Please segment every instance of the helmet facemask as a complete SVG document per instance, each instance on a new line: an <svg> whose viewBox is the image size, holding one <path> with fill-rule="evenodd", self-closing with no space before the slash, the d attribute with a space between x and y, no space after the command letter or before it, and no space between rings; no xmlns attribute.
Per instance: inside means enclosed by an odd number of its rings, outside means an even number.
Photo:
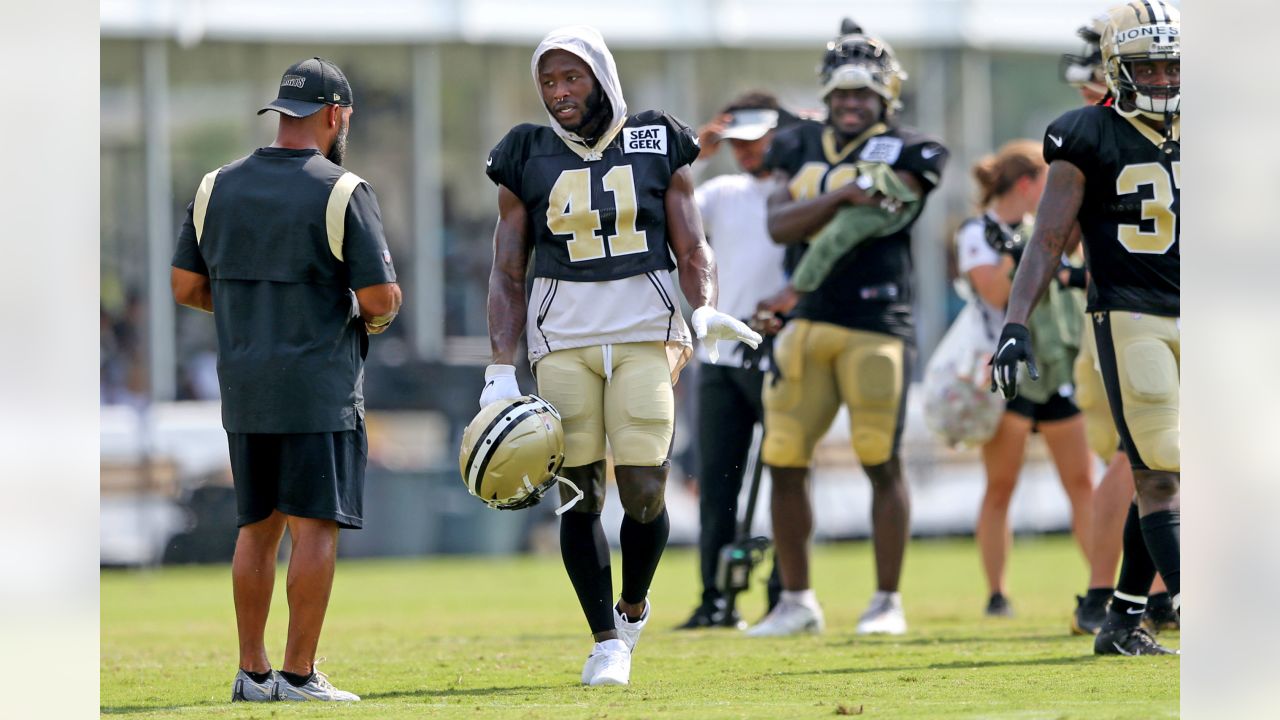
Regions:
<svg viewBox="0 0 1280 720"><path fill-rule="evenodd" d="M821 95L824 100L835 89L869 88L884 100L884 120L890 119L902 106L900 100L901 87L907 76L898 63L891 47L880 39L860 33L860 28L858 32L843 35L828 43L825 56L819 70L822 87Z"/></svg>

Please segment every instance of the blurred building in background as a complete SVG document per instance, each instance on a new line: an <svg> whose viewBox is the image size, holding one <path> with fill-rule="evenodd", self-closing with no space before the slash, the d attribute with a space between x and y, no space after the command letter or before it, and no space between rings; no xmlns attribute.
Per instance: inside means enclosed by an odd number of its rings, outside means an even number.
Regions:
<svg viewBox="0 0 1280 720"><path fill-rule="evenodd" d="M1079 49L1073 31L1106 6L1098 0L872 0L864 2L739 0L650 0L646 3L500 0L316 0L101 0L101 365L104 412L104 463L151 463L138 493L170 492L170 503L190 506L195 488L218 484L216 468L178 469L172 489L154 488L157 438L173 435L165 402L217 399L212 319L172 304L167 273L178 224L203 174L272 141L276 116L254 114L272 96L285 66L316 54L340 64L353 84L355 103L347 165L375 187L405 296L402 319L375 341L366 386L369 408L388 411L382 435L371 421L370 527L378 527L379 503L454 503L458 498L374 486L377 467L390 476L446 478L453 469L457 432L473 413L488 355L485 306L496 192L482 171L487 152L515 123L547 121L531 82L529 59L538 40L553 27L584 22L598 27L614 52L630 108L663 108L696 128L731 96L757 86L773 91L794 111L821 111L815 69L845 14L893 44L907 73L904 122L943 138L954 154L938 193L915 230L920 369L954 313L947 267L951 233L973 209L968 169L976 158L1012 137L1039 137L1049 120L1079 102L1073 90L1058 80L1058 54ZM112 497L133 508L135 485L108 485L104 468L104 563ZM923 439L915 453L913 483L927 483L937 459ZM403 541L389 552L440 551L435 540ZM733 169L723 153L700 171L702 179ZM1029 523L1034 526L1066 525L1063 506ZM858 476L847 452L829 470ZM225 443L213 411L212 430L199 443ZM917 502L916 528L928 530L929 509ZM1057 485L1044 465L1027 470ZM118 525L153 527L140 515ZM151 433L116 445L116 434ZM438 481L469 499L454 478ZM846 512L865 525L865 505ZM951 520L936 524L939 531L963 530ZM860 534L857 524L830 534ZM148 563L156 552L134 553Z"/></svg>

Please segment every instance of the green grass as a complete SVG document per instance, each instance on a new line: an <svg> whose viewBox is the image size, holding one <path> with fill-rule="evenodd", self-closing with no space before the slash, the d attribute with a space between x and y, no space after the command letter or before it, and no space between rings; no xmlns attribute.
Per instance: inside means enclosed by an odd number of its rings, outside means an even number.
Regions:
<svg viewBox="0 0 1280 720"><path fill-rule="evenodd" d="M982 618L985 594L974 544L968 541L916 541L909 548L903 589L910 631L904 638L856 638L851 631L873 587L870 548L865 542L819 546L814 557L815 587L827 613L825 635L754 641L729 631L676 632L668 629L684 619L696 596L695 555L685 549L666 556L651 595L656 615L636 651L630 688L582 688L578 677L591 641L558 557L341 562L320 650L334 684L364 696L357 706L228 703L237 650L227 566L101 573L101 709L104 714L156 718L252 717L485 718L814 718L848 714L882 717L1143 718L1178 715L1178 658L1094 658L1090 640L1068 635L1068 615L1085 576L1083 564L1068 538L1019 538L1012 557L1010 595L1018 615L1009 621ZM272 660L282 656L287 607L281 571L267 634ZM754 590L740 605L753 621L763 608L762 591ZM1177 635L1160 638L1176 647Z"/></svg>

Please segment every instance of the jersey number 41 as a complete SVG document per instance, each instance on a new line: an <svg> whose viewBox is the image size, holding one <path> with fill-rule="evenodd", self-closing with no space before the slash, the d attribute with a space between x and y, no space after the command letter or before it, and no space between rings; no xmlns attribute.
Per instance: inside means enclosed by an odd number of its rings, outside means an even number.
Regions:
<svg viewBox="0 0 1280 720"><path fill-rule="evenodd" d="M562 171L554 184L548 199L547 226L554 235L572 235L566 243L570 261L576 262L606 258L605 243L608 242L608 256L612 257L646 252L648 247L646 232L636 229L637 213L637 197L631 165L620 165L612 168L602 178L603 189L613 194L616 210L616 234L607 237L599 234L602 228L599 210L592 208L590 169L586 168Z"/></svg>

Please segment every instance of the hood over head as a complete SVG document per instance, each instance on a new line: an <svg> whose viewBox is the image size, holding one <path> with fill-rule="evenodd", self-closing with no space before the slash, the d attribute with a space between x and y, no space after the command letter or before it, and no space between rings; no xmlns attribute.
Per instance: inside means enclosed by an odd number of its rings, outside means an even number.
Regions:
<svg viewBox="0 0 1280 720"><path fill-rule="evenodd" d="M595 148L586 148L585 140L575 133L564 129L548 109L547 113L551 128L574 149L585 148L584 159L592 160L599 159L599 150L610 143L627 118L627 108L622 92L614 59L599 31L593 27L585 25L571 25L550 31L539 44L532 57L531 70L539 103L545 107L540 88L539 75L539 62L543 55L552 50L564 50L581 58L590 68L612 108L612 123L597 140Z"/></svg>

